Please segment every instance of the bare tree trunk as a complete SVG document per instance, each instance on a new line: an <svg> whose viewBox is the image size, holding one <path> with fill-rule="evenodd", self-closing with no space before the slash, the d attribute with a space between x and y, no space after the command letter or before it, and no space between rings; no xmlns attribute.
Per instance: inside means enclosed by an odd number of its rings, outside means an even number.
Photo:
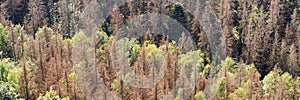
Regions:
<svg viewBox="0 0 300 100"><path fill-rule="evenodd" d="M42 56L41 45L39 42L39 62L40 66L39 64L40 67L42 79L43 82L45 82L44 69ZM47 89L45 87L47 86L45 85L44 84L44 89ZM45 90L44 91L45 93Z"/></svg>
<svg viewBox="0 0 300 100"><path fill-rule="evenodd" d="M17 59L15 51L16 51L15 48L15 41L14 36L15 38L14 33L14 32L13 28L9 29L11 30L11 41L10 39L13 52L13 55L14 59L12 60L17 61Z"/></svg>
<svg viewBox="0 0 300 100"><path fill-rule="evenodd" d="M228 83L227 85L228 82L226 81L225 86L225 98L224 96L225 100L227 100L227 95L228 89L227 91L228 85L227 87ZM225 68L225 73L224 71L225 75L226 80L227 80L228 80L227 75L227 68Z"/></svg>
<svg viewBox="0 0 300 100"><path fill-rule="evenodd" d="M23 46L24 42L24 38L22 33L21 37L21 41L22 45L21 47L22 53L21 51L22 55L23 68L23 72L25 84L25 91L26 97L25 95L26 98L24 99L29 100L29 96L28 83L27 76L26 63L24 53L24 44Z"/></svg>
<svg viewBox="0 0 300 100"><path fill-rule="evenodd" d="M64 72L66 80L66 89L68 96L69 94L69 82L68 77L66 69Z"/></svg>
<svg viewBox="0 0 300 100"><path fill-rule="evenodd" d="M298 77L294 76L294 81L293 88L293 92L294 96L293 94L293 100L296 100L296 84L297 78ZM295 72L293 70L293 75L295 75Z"/></svg>
<svg viewBox="0 0 300 100"><path fill-rule="evenodd" d="M58 83L58 93L61 98L61 92L59 79L60 79L59 75L59 71L57 61L57 57L58 53L57 55L58 50L58 46L57 37L56 35L56 44L55 42L56 46L55 44L56 48L56 51L54 55L55 59L55 63L56 75L56 80Z"/></svg>
<svg viewBox="0 0 300 100"><path fill-rule="evenodd" d="M78 99L76 97L76 82L73 82L73 88L74 96L74 100Z"/></svg>
<svg viewBox="0 0 300 100"><path fill-rule="evenodd" d="M23 62L22 60L23 64L23 70L24 74L23 72L25 84L25 91L26 97L25 95L26 98L24 99L29 100L29 96L28 83L27 76L26 65L24 57L23 58Z"/></svg>

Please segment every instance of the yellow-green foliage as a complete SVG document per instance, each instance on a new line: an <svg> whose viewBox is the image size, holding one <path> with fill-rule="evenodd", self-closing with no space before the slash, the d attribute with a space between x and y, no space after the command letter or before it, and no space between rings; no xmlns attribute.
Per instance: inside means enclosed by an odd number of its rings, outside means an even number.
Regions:
<svg viewBox="0 0 300 100"><path fill-rule="evenodd" d="M118 78L114 79L113 83L111 85L111 89L115 91L117 90L118 86L119 78L117 77Z"/></svg>
<svg viewBox="0 0 300 100"><path fill-rule="evenodd" d="M101 44L104 44L108 42L109 41L109 37L108 37L107 33L102 30L100 30L97 32L97 36L99 40L100 45Z"/></svg>
<svg viewBox="0 0 300 100"><path fill-rule="evenodd" d="M240 38L239 34L240 35L241 34L237 31L237 27L234 27L232 30L232 32L234 36L235 40L239 40Z"/></svg>
<svg viewBox="0 0 300 100"><path fill-rule="evenodd" d="M150 58L156 55L161 55L163 53L161 49L159 48L154 44L147 44L146 48L145 52L146 50L146 57L149 58Z"/></svg>
<svg viewBox="0 0 300 100"><path fill-rule="evenodd" d="M177 95L175 99L176 100L181 100L183 95L182 96L183 92L183 90L184 89L180 88L179 87Z"/></svg>
<svg viewBox="0 0 300 100"><path fill-rule="evenodd" d="M84 31L80 31L73 37L72 42L73 40L73 47L77 47L80 46L80 47L85 44L86 45L90 44L90 39L82 32Z"/></svg>
<svg viewBox="0 0 300 100"><path fill-rule="evenodd" d="M8 82L7 76L8 77L9 68L7 64L8 59L4 60L1 60L0 65L0 81L7 82Z"/></svg>
<svg viewBox="0 0 300 100"><path fill-rule="evenodd" d="M262 81L263 85L263 86L262 88L267 96L275 92L276 90L277 88L278 90L279 84L279 74L276 72L272 71L266 76L265 77Z"/></svg>
<svg viewBox="0 0 300 100"><path fill-rule="evenodd" d="M231 73L235 73L236 66L234 65L236 64L234 60L230 57L227 57L224 62L223 60L221 66L223 67L221 68L226 68L228 72L229 71Z"/></svg>
<svg viewBox="0 0 300 100"><path fill-rule="evenodd" d="M81 62L75 65L75 68L78 69L83 69L88 66L86 64L88 63L84 61Z"/></svg>
<svg viewBox="0 0 300 100"><path fill-rule="evenodd" d="M281 82L282 80L285 86L286 84L287 92L288 90L288 95L286 97L290 99L292 99L294 94L294 86L293 88L294 84L294 81L291 74L290 74L286 72L285 73L281 75Z"/></svg>
<svg viewBox="0 0 300 100"><path fill-rule="evenodd" d="M130 53L131 57L130 55L130 62L133 64L137 59L140 53L140 47L141 49L140 45L135 42L133 45L131 50Z"/></svg>
<svg viewBox="0 0 300 100"><path fill-rule="evenodd" d="M229 99L232 100L237 100L238 99L243 100L247 100L249 97L250 93L249 89L250 91L251 85L251 81L249 80L247 81L242 83L242 86L237 89L232 93L229 95Z"/></svg>
<svg viewBox="0 0 300 100"><path fill-rule="evenodd" d="M217 93L217 98L220 99L224 99L226 93L225 88L225 87L227 80L224 76L219 82L218 84Z"/></svg>
<svg viewBox="0 0 300 100"><path fill-rule="evenodd" d="M45 95L40 95L38 99L36 100L69 100L69 98L60 98L56 93L53 89L52 91L52 87L49 92L48 90Z"/></svg>
<svg viewBox="0 0 300 100"><path fill-rule="evenodd" d="M15 92L11 91L11 87L9 83L0 81L0 100L13 100L17 99L17 94Z"/></svg>
<svg viewBox="0 0 300 100"><path fill-rule="evenodd" d="M22 70L16 66L14 62L12 62L8 59L2 59L0 62L0 81L7 82L10 84L11 84L12 88L11 89L13 90L19 88L19 80L20 74Z"/></svg>
<svg viewBox="0 0 300 100"><path fill-rule="evenodd" d="M117 49L118 54L126 55L124 56L129 58L130 65L131 64L133 64L136 60L138 57L140 50L140 46L138 44L136 39L134 38L128 39L130 38L124 38L117 40L115 46L116 51ZM127 62L127 59L126 60Z"/></svg>
<svg viewBox="0 0 300 100"><path fill-rule="evenodd" d="M2 51L2 55L0 55L0 58L13 58L13 51L12 51L10 42L8 36L8 31L1 23L0 26L0 51Z"/></svg>
<svg viewBox="0 0 300 100"><path fill-rule="evenodd" d="M107 34L102 30L101 30L97 32L97 36L98 40L97 43L99 44L96 44L100 46L97 50L97 54L99 54L102 59L104 57L106 52L104 51L108 48L109 44L109 38Z"/></svg>
<svg viewBox="0 0 300 100"><path fill-rule="evenodd" d="M209 74L211 67L210 65L204 65L205 57L204 58L204 53L203 53L199 50L195 51L192 51L185 54L179 55L179 58L180 66L183 66L189 68L193 67L197 67L199 76L202 77L207 76Z"/></svg>
<svg viewBox="0 0 300 100"><path fill-rule="evenodd" d="M194 95L195 100L206 100L204 92L200 91L201 92L196 93L195 97Z"/></svg>
<svg viewBox="0 0 300 100"><path fill-rule="evenodd" d="M295 84L296 89L295 87L296 90L295 91L295 94L294 94L296 98L300 98L300 77L297 77L295 81L296 81Z"/></svg>

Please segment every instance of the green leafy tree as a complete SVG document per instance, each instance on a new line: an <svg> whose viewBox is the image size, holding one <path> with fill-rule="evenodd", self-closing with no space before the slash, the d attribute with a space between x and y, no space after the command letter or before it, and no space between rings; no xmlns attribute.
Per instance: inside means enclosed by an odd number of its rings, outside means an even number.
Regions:
<svg viewBox="0 0 300 100"><path fill-rule="evenodd" d="M140 53L141 48L140 45L136 44L134 44L130 53L131 54L130 61L132 65L137 59Z"/></svg>
<svg viewBox="0 0 300 100"><path fill-rule="evenodd" d="M118 53L119 51L119 54L124 54L120 52L124 52L125 56L126 57L130 58L129 59L130 64L133 64L137 59L140 52L140 47L137 42L135 38L130 39L128 38L121 38L123 39L119 39L116 44L116 49ZM125 59L127 60L127 58L122 58L121 59L125 60ZM125 62L127 63L127 61Z"/></svg>
<svg viewBox="0 0 300 100"><path fill-rule="evenodd" d="M233 87L235 82L234 80L234 76L236 68L236 64L234 60L232 58L228 57L224 60L226 61L222 61L221 66L220 64L221 68L219 74L220 79L218 80L217 84L215 84L216 87L214 91L216 91L217 94L216 94L215 98L217 99L226 100L228 99L228 95L231 94L229 93L235 89Z"/></svg>
<svg viewBox="0 0 300 100"><path fill-rule="evenodd" d="M15 63L10 61L8 60L10 59L4 59L0 61L0 81L4 82L8 82L11 85L12 89L12 90L17 89L18 89L20 85L19 84L19 76L21 72L21 69L15 66L14 67Z"/></svg>
<svg viewBox="0 0 300 100"><path fill-rule="evenodd" d="M115 91L119 88L118 87L119 78L117 77L118 78L114 79L113 83L111 85L111 89Z"/></svg>
<svg viewBox="0 0 300 100"><path fill-rule="evenodd" d="M5 61L2 60L0 63L0 81L4 82L8 82L8 78L7 80L8 76L9 70L7 67L7 63L6 65Z"/></svg>
<svg viewBox="0 0 300 100"><path fill-rule="evenodd" d="M2 51L2 56L1 54L0 58L13 58L13 53L10 42L8 36L8 31L1 23L0 25L0 51Z"/></svg>
<svg viewBox="0 0 300 100"><path fill-rule="evenodd" d="M207 77L209 74L211 67L210 65L205 65L205 63L204 63L206 59L205 56L205 55L201 50L197 50L197 51L188 52L187 54L180 55L179 58L181 60L179 60L182 66L187 66L185 67L191 66L189 67L194 66L196 66L198 70L198 73L200 77Z"/></svg>
<svg viewBox="0 0 300 100"><path fill-rule="evenodd" d="M283 92L287 91L286 92L288 93L283 93L287 95L282 95L284 99L293 99L294 91L294 87L293 89L294 83L294 79L293 81L292 75L286 72L285 73L280 76L282 77L280 77L282 82L280 83L283 83L284 87L287 87L282 89L284 89Z"/></svg>
<svg viewBox="0 0 300 100"><path fill-rule="evenodd" d="M200 91L201 92L196 93L195 97L194 95L195 100L206 100L204 92Z"/></svg>
<svg viewBox="0 0 300 100"><path fill-rule="evenodd" d="M101 30L97 32L97 39L98 37L97 45L99 45L99 49L98 47L97 52L100 56L100 58L104 59L105 58L105 54L106 52L105 51L109 45L109 38L107 34L102 30Z"/></svg>
<svg viewBox="0 0 300 100"><path fill-rule="evenodd" d="M56 93L54 90L50 89L50 91L47 91L45 95L40 95L38 99L36 100L69 100L69 98L60 98Z"/></svg>
<svg viewBox="0 0 300 100"><path fill-rule="evenodd" d="M16 67L14 62L9 61L9 59L4 59L0 61L0 81L7 82L9 82L11 85L13 90L16 89L18 89L20 85L19 84L19 76L21 72L21 69L17 67Z"/></svg>
<svg viewBox="0 0 300 100"><path fill-rule="evenodd" d="M3 100L13 100L17 99L17 93L11 91L11 85L9 83L0 81L0 99Z"/></svg>
<svg viewBox="0 0 300 100"><path fill-rule="evenodd" d="M224 76L218 83L218 85L217 83L218 87L216 91L217 91L217 93L215 97L216 98L220 100L224 100L226 98L224 98L226 95L227 90L226 89L226 84L227 80Z"/></svg>
<svg viewBox="0 0 300 100"><path fill-rule="evenodd" d="M156 48L158 47L154 44L149 44L147 45L145 51L146 49L146 57L149 58L150 58L158 54L162 54L162 50L160 48Z"/></svg>
<svg viewBox="0 0 300 100"><path fill-rule="evenodd" d="M232 58L228 57L224 60L226 61L223 61L221 65L223 67L221 68L225 68L231 73L235 73L235 71L237 67L235 66L236 64L234 60Z"/></svg>
<svg viewBox="0 0 300 100"><path fill-rule="evenodd" d="M300 77L296 77L294 81L295 81L294 85L293 89L294 87L294 93L293 98L295 99L296 98L300 98Z"/></svg>
<svg viewBox="0 0 300 100"><path fill-rule="evenodd" d="M238 99L245 100L249 98L250 94L251 82L249 81L245 82L244 82L241 87L240 87L234 91L234 92L229 95L229 99L231 100L235 100Z"/></svg>
<svg viewBox="0 0 300 100"><path fill-rule="evenodd" d="M266 76L265 77L262 81L263 85L262 88L264 91L266 97L270 99L270 98L274 98L271 96L274 96L275 93L277 88L279 87L279 75L277 71L275 70L276 71L272 71Z"/></svg>
<svg viewBox="0 0 300 100"><path fill-rule="evenodd" d="M176 100L182 100L183 98L183 92L182 88L179 88L178 91L177 95L175 99Z"/></svg>

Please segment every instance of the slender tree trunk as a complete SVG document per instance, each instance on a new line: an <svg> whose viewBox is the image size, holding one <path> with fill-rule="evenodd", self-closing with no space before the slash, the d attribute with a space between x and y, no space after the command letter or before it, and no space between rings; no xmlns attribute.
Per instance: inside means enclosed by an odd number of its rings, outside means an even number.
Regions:
<svg viewBox="0 0 300 100"><path fill-rule="evenodd" d="M225 77L227 81L226 80L225 87L225 97L224 95L225 100L227 100L227 95L228 89L227 91L228 85L227 87L228 83L227 85L228 81L227 83L228 80L227 75L227 68L225 68Z"/></svg>
<svg viewBox="0 0 300 100"><path fill-rule="evenodd" d="M16 57L15 48L15 42L14 37L15 39L14 32L13 28L11 28L11 43L13 44L11 44L13 52L13 55L14 59L12 60L17 61L18 58Z"/></svg>
<svg viewBox="0 0 300 100"><path fill-rule="evenodd" d="M156 84L155 87L155 100L158 100L158 92L157 94L158 90L158 84Z"/></svg>
<svg viewBox="0 0 300 100"><path fill-rule="evenodd" d="M76 81L73 80L73 88L74 96L74 100L77 100L76 93Z"/></svg>
<svg viewBox="0 0 300 100"><path fill-rule="evenodd" d="M157 93L157 83L155 86L155 100L158 100ZM153 59L154 67L152 68L156 68L158 69L157 66L159 65L156 64L156 60L154 56ZM153 83L155 80L155 74L156 70L154 69L153 72Z"/></svg>
<svg viewBox="0 0 300 100"><path fill-rule="evenodd" d="M39 42L39 60L41 61L39 61L41 73L42 78L42 82L45 82L44 69L42 56L41 45ZM47 86L45 85L44 84L44 89L47 89L45 87ZM45 90L44 91L45 93Z"/></svg>
<svg viewBox="0 0 300 100"><path fill-rule="evenodd" d="M21 47L22 53L21 51L22 55L23 68L23 72L25 84L25 96L26 94L25 99L28 100L29 100L29 95L28 84L27 75L26 64L24 52L24 38L22 33L21 35L21 40L22 46Z"/></svg>
<svg viewBox="0 0 300 100"><path fill-rule="evenodd" d="M57 55L58 50L58 46L57 37L56 35L56 44L55 42L56 46L55 44L56 48L56 51L54 55L55 59L55 63L56 75L56 80L58 83L57 82L58 86L58 93L61 98L61 92L59 78L60 80L59 74L59 70L58 66L57 62L58 64L57 60L58 56L57 58L58 53ZM61 59L62 59L62 58L61 57Z"/></svg>
<svg viewBox="0 0 300 100"><path fill-rule="evenodd" d="M123 77L125 73L124 70L126 66L126 59L125 58L122 59L123 61L122 60L123 64L122 68L123 67L121 70L120 82L121 88L121 94L120 92L121 96L121 99L124 100L124 88ZM126 51L127 47L126 49L127 45L126 47L126 42L123 42L123 49L124 57L126 57Z"/></svg>
<svg viewBox="0 0 300 100"><path fill-rule="evenodd" d="M64 72L66 80L66 89L68 96L69 94L69 82L67 72L67 70L64 71Z"/></svg>
<svg viewBox="0 0 300 100"><path fill-rule="evenodd" d="M294 81L293 88L293 92L294 96L293 94L293 100L296 100L296 84L297 78L298 77L294 76ZM295 75L294 71L293 74L294 75Z"/></svg>
<svg viewBox="0 0 300 100"><path fill-rule="evenodd" d="M70 4L69 0L66 0L67 4L66 3L66 8L65 9L67 10L66 13L67 20L66 21L67 27L66 25L67 29L65 35L67 33L68 34L68 38L69 38L71 33L70 32L70 19L71 21L70 16L71 15L69 9L69 2Z"/></svg>
<svg viewBox="0 0 300 100"><path fill-rule="evenodd" d="M242 73L241 73L242 68L241 67L239 68L239 87L241 87L242 78L241 77L243 76L241 75ZM241 66L241 65L240 65Z"/></svg>

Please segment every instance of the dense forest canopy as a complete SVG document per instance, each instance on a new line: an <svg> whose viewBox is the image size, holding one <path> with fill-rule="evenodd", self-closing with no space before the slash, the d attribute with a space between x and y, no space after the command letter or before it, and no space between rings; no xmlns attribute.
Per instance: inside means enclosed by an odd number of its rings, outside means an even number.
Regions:
<svg viewBox="0 0 300 100"><path fill-rule="evenodd" d="M108 17L101 20L104 24L98 27L93 43L88 43L89 39L85 31L80 28L85 25L80 22L85 16L81 16L94 0L0 0L0 100L9 100L21 99L30 100L46 100L51 99L76 100L95 99L98 94L97 86L88 83L94 78L102 81L110 93L126 100L137 99L157 100L172 92L172 99L180 100L184 99L193 100L215 100L273 99L300 99L300 93L300 33L300 0L200 0L196 3L192 0L181 0L181 2L172 2L165 0L124 0L127 2L120 6L115 6L111 12L107 12ZM225 44L227 57L218 63L214 62L216 54L212 51L212 46L208 35L215 34L216 30L206 31L204 26L196 19L201 16L205 16L209 14L195 15L198 10L192 11L187 9L184 4L194 4L197 9L202 7L200 3L208 3L218 19L216 20L221 28L224 41L219 40ZM125 31L129 34L137 34L141 36L134 38L120 38L118 33L129 22L139 16L155 13L161 14L173 19L157 24L158 22L145 21L169 30L163 32L174 32L178 33L179 41L173 41L170 36L163 35L168 33L157 33L149 28L141 31ZM130 82L131 78L120 75L119 66L126 66L135 74L153 79L157 83L145 88L130 86L134 84L147 85L136 82ZM175 87L179 85L191 84L186 80L190 78L196 78L195 85L189 88ZM175 21L189 32L176 32L180 28L173 28L171 21ZM95 58L92 63L88 61L77 63L77 59L84 59L91 56L90 52L94 53ZM182 53L182 48L191 49L190 44L194 44L197 50L191 51L187 50ZM99 99L108 99L113 97L105 92ZM82 73L78 73L78 69L85 68L92 64L96 65L91 69L82 69ZM87 44L96 49L90 50L82 44ZM160 75L162 70L166 73L159 78L154 76ZM165 69L158 69L157 65L163 65ZM194 76L192 71L192 67L197 69ZM107 7L99 1L102 8ZM142 25L137 25L136 28L145 27ZM94 74L84 73L94 71ZM186 90L193 90L187 94ZM95 24L101 23L95 20ZM78 57L73 55L84 55Z"/></svg>

